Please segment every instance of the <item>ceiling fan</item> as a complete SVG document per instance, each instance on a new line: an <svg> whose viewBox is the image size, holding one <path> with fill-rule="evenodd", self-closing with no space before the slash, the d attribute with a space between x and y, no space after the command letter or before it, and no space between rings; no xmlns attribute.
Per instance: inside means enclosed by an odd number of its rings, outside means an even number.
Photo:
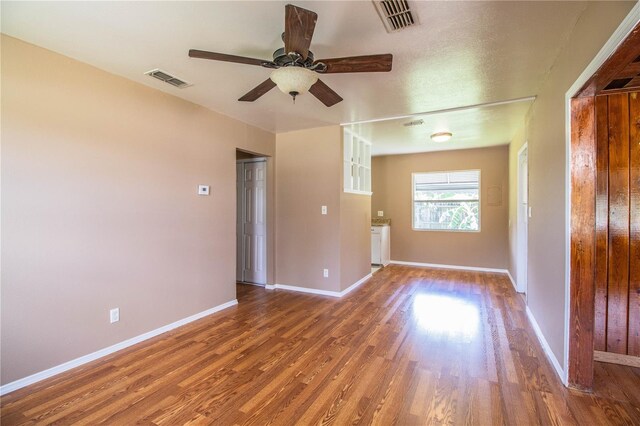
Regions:
<svg viewBox="0 0 640 426"><path fill-rule="evenodd" d="M274 70L269 78L240 98L239 101L253 102L276 86L282 91L292 96L294 101L297 96L308 91L328 107L332 106L343 100L340 96L318 78L318 74L366 72L387 72L392 70L392 54L387 54L360 56L314 60L313 54L309 49L317 19L317 13L298 7L289 4L285 6L285 30L282 36L284 47L276 50L271 61L192 49L188 51L190 57L230 62L260 66Z"/></svg>

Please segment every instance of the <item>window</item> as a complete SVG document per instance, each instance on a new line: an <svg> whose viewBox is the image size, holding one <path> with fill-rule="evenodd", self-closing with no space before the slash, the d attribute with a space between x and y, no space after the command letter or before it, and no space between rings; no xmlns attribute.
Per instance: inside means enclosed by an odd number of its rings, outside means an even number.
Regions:
<svg viewBox="0 0 640 426"><path fill-rule="evenodd" d="M467 171L435 172L431 173L414 173L412 181L413 201L413 230L444 230L473 232L480 230L480 170L469 170Z"/></svg>

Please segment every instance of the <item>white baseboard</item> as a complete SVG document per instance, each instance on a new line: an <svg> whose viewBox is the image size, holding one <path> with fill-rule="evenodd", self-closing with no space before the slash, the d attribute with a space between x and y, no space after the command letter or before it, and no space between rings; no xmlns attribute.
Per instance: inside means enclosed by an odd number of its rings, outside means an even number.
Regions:
<svg viewBox="0 0 640 426"><path fill-rule="evenodd" d="M510 272L507 268L506 272L511 282L516 293L519 293L517 286L515 281L510 273Z"/></svg>
<svg viewBox="0 0 640 426"><path fill-rule="evenodd" d="M568 379L566 374L555 355L551 349L538 324L533 314L527 305L526 307L526 313L530 323L547 357L551 362L562 383L567 387Z"/></svg>
<svg viewBox="0 0 640 426"><path fill-rule="evenodd" d="M341 297L340 292L310 288L281 284L275 284L272 289L279 289L299 292L311 294L328 296L335 297Z"/></svg>
<svg viewBox="0 0 640 426"><path fill-rule="evenodd" d="M479 267L466 266L454 265L438 264L415 262L401 261L395 260L391 260L390 264L394 264L410 266L423 267L443 269L462 270L473 271L490 272L508 274L508 270L506 269L491 268Z"/></svg>
<svg viewBox="0 0 640 426"><path fill-rule="evenodd" d="M365 282L372 277L372 273L370 273L365 276L344 290L340 292L340 297L341 297L347 294Z"/></svg>
<svg viewBox="0 0 640 426"><path fill-rule="evenodd" d="M171 330L217 312L224 309L238 304L237 298L230 301L209 309L166 325L156 329L94 352L53 367L48 369L0 386L0 395L4 395L8 393L48 378L77 367L131 346Z"/></svg>
<svg viewBox="0 0 640 426"><path fill-rule="evenodd" d="M264 287L269 290L279 289L299 292L311 294L321 295L340 298L344 296L368 280L373 275L370 273L365 276L344 290L340 292L316 289L296 286L282 284L268 285Z"/></svg>

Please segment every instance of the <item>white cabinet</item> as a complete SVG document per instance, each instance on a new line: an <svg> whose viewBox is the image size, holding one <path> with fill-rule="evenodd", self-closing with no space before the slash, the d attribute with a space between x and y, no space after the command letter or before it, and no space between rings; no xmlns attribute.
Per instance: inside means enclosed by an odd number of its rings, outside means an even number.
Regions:
<svg viewBox="0 0 640 426"><path fill-rule="evenodd" d="M365 140L350 130L345 128L343 135L343 150L344 154L343 161L344 192L356 193L368 195L371 195L371 143Z"/></svg>
<svg viewBox="0 0 640 426"><path fill-rule="evenodd" d="M374 264L386 266L390 263L390 225L371 226L371 263Z"/></svg>

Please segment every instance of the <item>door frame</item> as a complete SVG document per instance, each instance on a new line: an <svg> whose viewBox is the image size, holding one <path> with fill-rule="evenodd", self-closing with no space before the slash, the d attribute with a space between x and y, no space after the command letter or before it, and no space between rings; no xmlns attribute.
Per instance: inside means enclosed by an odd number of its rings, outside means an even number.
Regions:
<svg viewBox="0 0 640 426"><path fill-rule="evenodd" d="M595 207L596 185L596 166L595 97L627 64L640 55L640 3L636 3L608 41L565 94L566 155L565 182L566 193L565 206L566 251L565 256L565 341L563 383L571 387L587 391L593 388L594 372L595 275L595 236L596 224Z"/></svg>
<svg viewBox="0 0 640 426"><path fill-rule="evenodd" d="M244 198L236 200L236 207L241 203L242 207L236 210L236 269L240 266L241 274L240 281L236 274L236 280L243 283L264 287L268 284L268 245L269 223L267 216L269 199L268 192L268 181L267 177L269 172L269 162L267 156L257 156L252 158L240 159L236 159L236 167L241 164L250 163L264 162L265 166L265 189L264 193L265 213L265 231L263 248L264 256L264 262L265 276L264 283L259 283L246 281L244 275L244 246L242 235L238 235L238 231L239 219L244 211L245 207ZM236 186L236 190L237 198L240 192L238 185L241 182L237 181Z"/></svg>
<svg viewBox="0 0 640 426"><path fill-rule="evenodd" d="M528 142L525 142L517 154L517 180L516 199L517 201L516 216L516 282L517 292L527 294L528 274L528 211L529 207L528 198L528 189L525 191L522 190L522 161L521 159L525 151L527 156L527 180L526 178L528 188ZM521 208L523 192L527 195L527 210L523 213ZM527 237L523 247L523 235Z"/></svg>

